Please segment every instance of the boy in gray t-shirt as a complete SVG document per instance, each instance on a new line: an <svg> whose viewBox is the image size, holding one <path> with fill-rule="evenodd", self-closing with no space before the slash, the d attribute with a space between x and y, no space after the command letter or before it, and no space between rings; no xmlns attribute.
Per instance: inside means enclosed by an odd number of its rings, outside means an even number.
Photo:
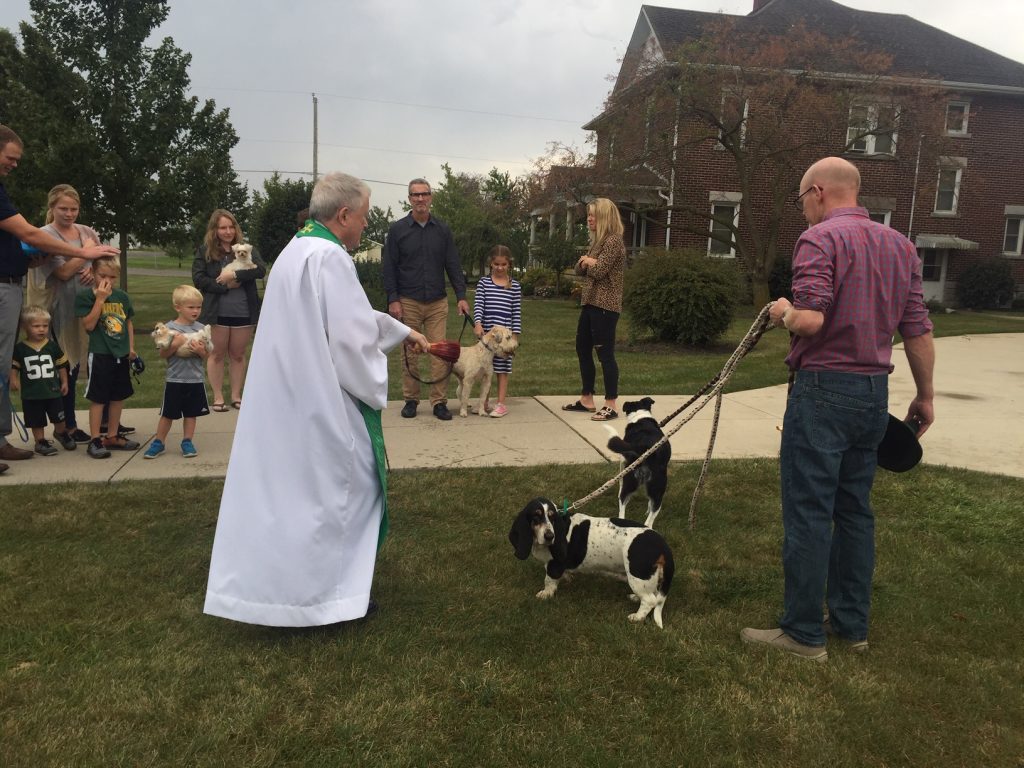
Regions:
<svg viewBox="0 0 1024 768"><path fill-rule="evenodd" d="M197 455L193 440L197 417L209 414L209 408L204 381L204 363L210 351L208 343L198 339L186 340L186 334L203 331L205 327L197 321L202 308L202 294L191 285L180 285L173 291L172 302L178 314L176 319L166 323L166 327L172 334L170 344L159 350L160 356L167 361L167 369L165 387L156 434L143 456L152 460L165 451L165 442L174 420L181 418L183 422L182 454L186 459ZM180 351L184 346L190 352L190 356L181 356Z"/></svg>

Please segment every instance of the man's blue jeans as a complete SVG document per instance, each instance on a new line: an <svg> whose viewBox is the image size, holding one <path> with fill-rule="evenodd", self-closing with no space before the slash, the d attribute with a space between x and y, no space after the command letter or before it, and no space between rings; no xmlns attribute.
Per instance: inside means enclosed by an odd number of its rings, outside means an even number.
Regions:
<svg viewBox="0 0 1024 768"><path fill-rule="evenodd" d="M784 528L783 561L785 581L784 612L779 626L792 638L807 645L820 646L826 642L822 625L826 589L832 628L840 635L853 641L867 638L874 559L874 518L869 502L876 467L878 445L884 435L888 418L888 376L832 372L798 371L788 398L781 445L780 470Z"/></svg>

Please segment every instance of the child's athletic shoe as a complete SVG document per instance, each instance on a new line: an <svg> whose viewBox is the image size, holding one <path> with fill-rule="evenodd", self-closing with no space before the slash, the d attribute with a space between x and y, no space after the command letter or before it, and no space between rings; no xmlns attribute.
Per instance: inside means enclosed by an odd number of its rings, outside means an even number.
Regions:
<svg viewBox="0 0 1024 768"><path fill-rule="evenodd" d="M150 445L144 454L144 459L154 459L165 451L165 445L161 440L154 438L150 444Z"/></svg>
<svg viewBox="0 0 1024 768"><path fill-rule="evenodd" d="M45 456L57 455L58 451L51 441L44 439L36 441L35 448L35 453Z"/></svg>
<svg viewBox="0 0 1024 768"><path fill-rule="evenodd" d="M77 442L69 431L65 431L59 433L55 432L54 435L55 440L66 450L75 450L77 446Z"/></svg>
<svg viewBox="0 0 1024 768"><path fill-rule="evenodd" d="M110 450L134 451L139 449L140 445L137 441L131 440L119 434L117 437L113 438L108 437L104 438L103 443L104 447Z"/></svg>
<svg viewBox="0 0 1024 768"><path fill-rule="evenodd" d="M197 451L191 439L184 439L181 443L182 456L186 458L191 458L197 456Z"/></svg>
<svg viewBox="0 0 1024 768"><path fill-rule="evenodd" d="M98 459L108 458L111 455L109 450L104 447L102 438L93 438L88 445L87 452L90 457Z"/></svg>
<svg viewBox="0 0 1024 768"><path fill-rule="evenodd" d="M506 415L508 411L507 407L503 404L499 403L500 404L496 405L489 415L490 417L495 418L500 418Z"/></svg>

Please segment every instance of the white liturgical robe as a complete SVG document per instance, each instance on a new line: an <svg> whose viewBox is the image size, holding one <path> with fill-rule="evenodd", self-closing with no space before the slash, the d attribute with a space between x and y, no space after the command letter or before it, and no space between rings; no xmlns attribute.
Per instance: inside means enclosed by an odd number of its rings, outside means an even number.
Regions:
<svg viewBox="0 0 1024 768"><path fill-rule="evenodd" d="M217 522L204 612L247 623L275 626L315 626L363 617L367 611L380 531L383 495L371 440L356 400L377 411L387 406L387 353L409 335L408 326L372 308L360 284L351 257L322 225L307 225L282 251L273 266L255 338Z"/></svg>

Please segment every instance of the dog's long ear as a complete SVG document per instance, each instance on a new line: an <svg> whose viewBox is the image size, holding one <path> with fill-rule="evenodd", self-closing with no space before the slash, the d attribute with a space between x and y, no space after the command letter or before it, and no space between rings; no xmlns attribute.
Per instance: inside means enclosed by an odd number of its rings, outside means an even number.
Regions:
<svg viewBox="0 0 1024 768"><path fill-rule="evenodd" d="M509 539L515 550L515 555L518 559L523 560L527 559L531 553L533 542L532 529L529 516L530 504L528 504L517 516L512 525L509 535Z"/></svg>
<svg viewBox="0 0 1024 768"><path fill-rule="evenodd" d="M570 525L570 520L568 515L556 514L553 521L553 525L555 536L553 543L549 547L553 560L563 564L567 559L568 555L568 536Z"/></svg>
<svg viewBox="0 0 1024 768"><path fill-rule="evenodd" d="M644 410L650 411L655 402L651 397L645 397L640 401L644 408Z"/></svg>

